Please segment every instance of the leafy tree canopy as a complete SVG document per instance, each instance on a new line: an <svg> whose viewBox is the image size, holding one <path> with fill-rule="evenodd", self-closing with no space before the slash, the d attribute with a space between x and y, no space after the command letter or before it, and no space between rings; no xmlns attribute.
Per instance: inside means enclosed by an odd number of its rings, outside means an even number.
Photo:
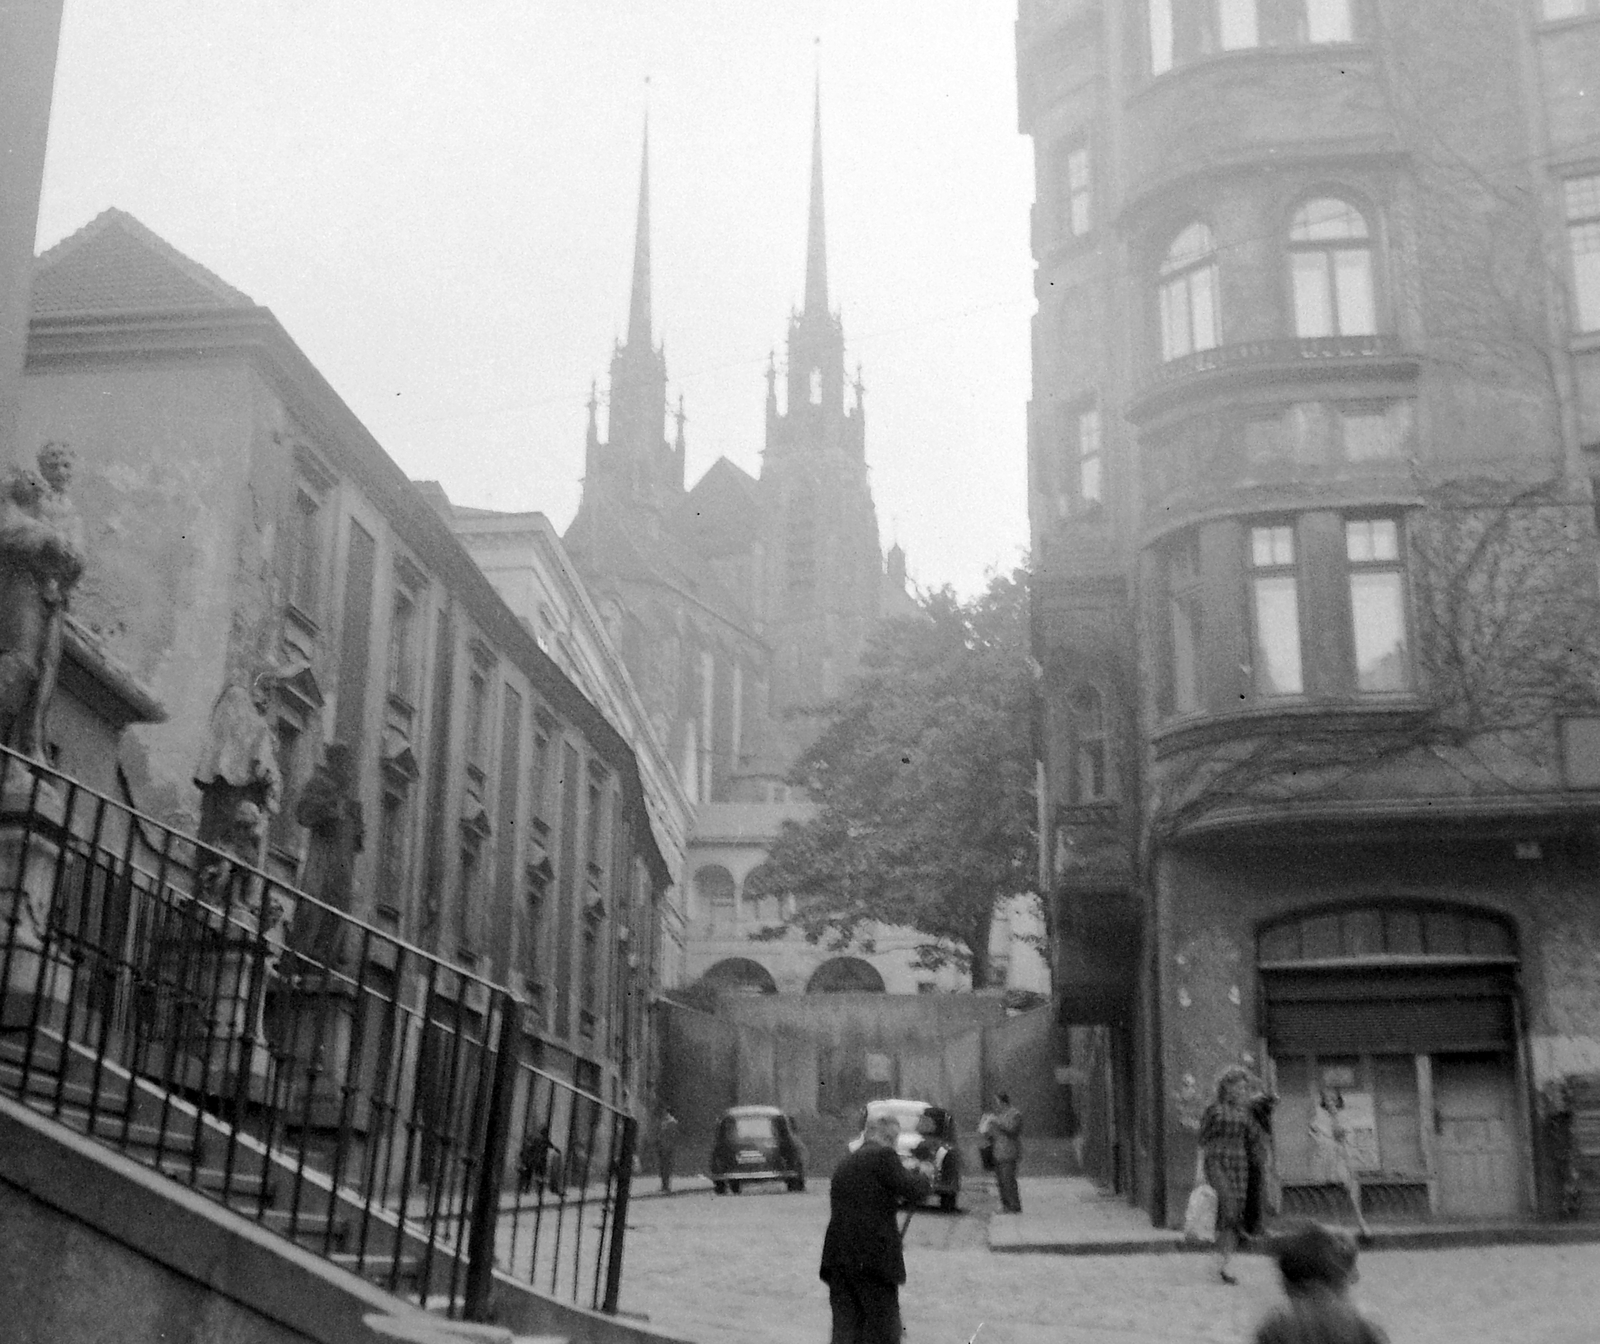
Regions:
<svg viewBox="0 0 1600 1344"><path fill-rule="evenodd" d="M929 969L950 964L971 972L974 986L987 984L989 934L996 903L1031 888L1034 847L1034 756L1031 731L1033 671L1029 655L1026 571L996 576L979 597L963 603L949 587L923 596L918 615L884 622L867 646L860 673L844 696L824 710L825 727L789 775L819 807L807 824L787 823L765 864L750 877L751 896L793 895L797 903L796 925L813 943L826 937L835 948L863 938L863 926L874 923L911 928L926 936L917 957ZM781 927L756 936L784 936Z"/></svg>

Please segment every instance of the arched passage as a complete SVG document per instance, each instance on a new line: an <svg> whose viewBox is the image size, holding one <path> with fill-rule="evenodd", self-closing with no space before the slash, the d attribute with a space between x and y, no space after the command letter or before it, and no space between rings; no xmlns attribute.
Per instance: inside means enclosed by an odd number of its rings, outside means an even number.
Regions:
<svg viewBox="0 0 1600 1344"><path fill-rule="evenodd" d="M712 965L701 978L701 985L720 992L747 994L774 994L778 992L777 985L769 971L757 962L747 958L726 958Z"/></svg>
<svg viewBox="0 0 1600 1344"><path fill-rule="evenodd" d="M811 976L806 986L806 993L885 992L886 987L880 972L869 963L856 957L837 957L822 963Z"/></svg>
<svg viewBox="0 0 1600 1344"><path fill-rule="evenodd" d="M720 864L706 864L696 870L691 881L696 912L702 925L710 936L724 936L734 933L736 925L736 883L730 871Z"/></svg>

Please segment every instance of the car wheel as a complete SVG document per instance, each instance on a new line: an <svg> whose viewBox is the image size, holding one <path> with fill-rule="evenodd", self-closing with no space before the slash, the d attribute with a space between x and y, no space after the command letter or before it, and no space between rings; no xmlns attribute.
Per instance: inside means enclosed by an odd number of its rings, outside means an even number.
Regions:
<svg viewBox="0 0 1600 1344"><path fill-rule="evenodd" d="M949 1213L957 1212L957 1192L943 1192L939 1196L939 1203L941 1211Z"/></svg>
<svg viewBox="0 0 1600 1344"><path fill-rule="evenodd" d="M803 1192L805 1188L805 1182L803 1177L791 1178L786 1181L787 1189L791 1192Z"/></svg>
<svg viewBox="0 0 1600 1344"><path fill-rule="evenodd" d="M713 1189L715 1194L720 1195L726 1194L727 1190L726 1183L722 1181L713 1181Z"/></svg>
<svg viewBox="0 0 1600 1344"><path fill-rule="evenodd" d="M729 1192L734 1195L738 1195L741 1190L741 1183L737 1181L729 1181L727 1184Z"/></svg>

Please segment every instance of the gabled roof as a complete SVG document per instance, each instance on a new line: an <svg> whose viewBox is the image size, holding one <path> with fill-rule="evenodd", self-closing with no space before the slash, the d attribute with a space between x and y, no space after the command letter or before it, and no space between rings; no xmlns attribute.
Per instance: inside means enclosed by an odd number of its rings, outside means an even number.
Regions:
<svg viewBox="0 0 1600 1344"><path fill-rule="evenodd" d="M108 314L256 308L252 300L198 263L185 256L124 211L111 207L37 258L30 297L33 317L56 317L83 313Z"/></svg>
<svg viewBox="0 0 1600 1344"><path fill-rule="evenodd" d="M756 479L725 456L719 458L702 476L674 510L672 525L696 552L708 556L718 556L747 550L765 534L761 496Z"/></svg>

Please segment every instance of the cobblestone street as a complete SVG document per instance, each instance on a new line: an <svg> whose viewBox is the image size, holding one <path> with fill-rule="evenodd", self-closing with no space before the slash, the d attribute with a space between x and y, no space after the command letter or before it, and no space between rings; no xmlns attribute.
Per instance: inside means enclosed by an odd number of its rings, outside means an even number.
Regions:
<svg viewBox="0 0 1600 1344"><path fill-rule="evenodd" d="M981 1328L980 1344L1221 1344L1249 1340L1252 1328L1278 1297L1275 1270L1264 1257L1242 1257L1237 1288L1216 1282L1209 1257L1182 1254L1105 1256L997 1255L987 1249L986 1230L995 1202L987 1189L969 1189L958 1217L927 1210L914 1216L908 1237L908 1284L901 1297L911 1344L961 1344ZM815 1182L803 1196L761 1187L733 1198L698 1192L638 1201L631 1216L622 1307L647 1318L652 1329L698 1344L824 1344L828 1331L827 1295L815 1272L828 1209L826 1182ZM1593 1344L1600 1334L1600 1245L1375 1252L1364 1257L1358 1300L1389 1331L1394 1344ZM1024 1203L1048 1193L1043 1179L1023 1182Z"/></svg>

